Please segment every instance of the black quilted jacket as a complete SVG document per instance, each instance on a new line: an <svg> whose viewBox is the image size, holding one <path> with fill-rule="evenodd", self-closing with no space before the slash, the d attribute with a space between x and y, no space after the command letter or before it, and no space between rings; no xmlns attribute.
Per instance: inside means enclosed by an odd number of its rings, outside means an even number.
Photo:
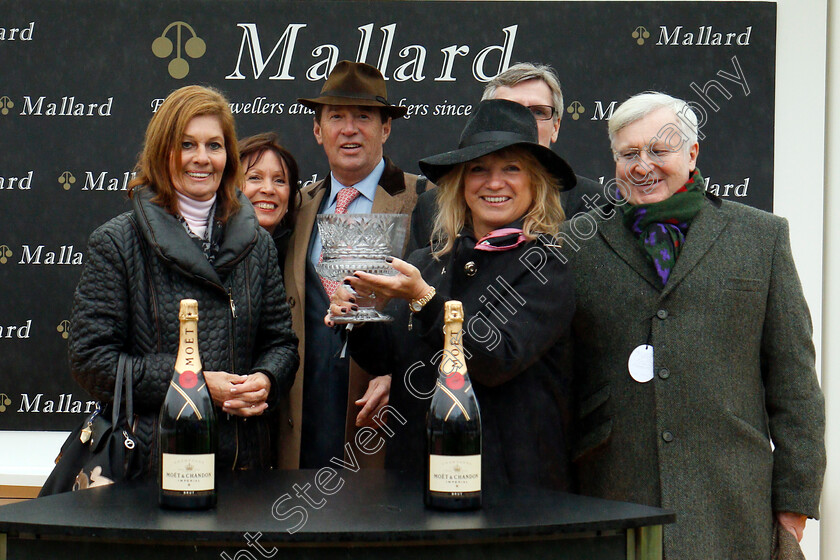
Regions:
<svg viewBox="0 0 840 560"><path fill-rule="evenodd" d="M250 202L241 195L242 209L228 220L215 265L211 265L175 217L151 202L152 192L142 187L133 198L134 209L107 222L90 236L87 261L75 293L69 349L71 370L76 380L95 398L105 402L112 401L119 353L127 353L134 380L134 399L137 442L146 455L146 474L156 474L157 416L172 375L179 338L179 301L185 297L199 301L199 346L204 370L241 374L264 372L272 379L269 412L280 394L289 392L298 365L297 340L293 331L272 237L258 226ZM217 469L253 469L270 467L269 414L247 420L217 411L219 442Z"/></svg>

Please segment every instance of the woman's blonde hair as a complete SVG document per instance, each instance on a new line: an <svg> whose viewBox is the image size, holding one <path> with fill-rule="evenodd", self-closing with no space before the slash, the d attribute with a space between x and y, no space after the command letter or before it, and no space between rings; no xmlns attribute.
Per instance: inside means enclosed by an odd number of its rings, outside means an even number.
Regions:
<svg viewBox="0 0 840 560"><path fill-rule="evenodd" d="M170 171L170 164L173 158L180 162L182 141L187 124L195 117L209 115L218 117L222 128L226 154L226 162L217 196L216 217L224 222L241 207L236 195L240 182L241 168L234 122L228 101L220 91L210 87L191 85L174 90L163 102L150 120L145 135L144 146L135 168L136 176L129 184L129 197L133 196L135 188L146 185L154 192L153 202L163 207L173 214L178 214L178 202Z"/></svg>
<svg viewBox="0 0 840 560"><path fill-rule="evenodd" d="M533 240L540 234L556 235L565 217L559 196L557 178L550 174L530 151L516 146L512 146L493 153L502 158L518 158L529 175L531 192L533 199L532 205L521 219L523 220L523 233L527 239ZM466 225L472 226L472 217L464 195L466 169L473 162L466 162L456 166L439 180L436 199L438 211L432 234L433 255L436 259L452 250L456 237Z"/></svg>

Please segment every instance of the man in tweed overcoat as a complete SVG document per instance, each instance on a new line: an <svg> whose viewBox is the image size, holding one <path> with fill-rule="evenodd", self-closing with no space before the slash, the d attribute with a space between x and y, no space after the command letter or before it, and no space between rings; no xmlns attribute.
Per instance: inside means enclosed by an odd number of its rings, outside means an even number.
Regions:
<svg viewBox="0 0 840 560"><path fill-rule="evenodd" d="M569 228L562 252L572 260L576 275L576 314L573 322L580 433L575 455L583 494L674 509L677 522L664 528L664 548L666 559L770 559L774 527L783 538L801 538L807 517L817 518L825 464L823 399L816 375L811 319L790 251L787 220L706 194L697 166L697 119L684 102L662 94L648 93L633 97L616 109L610 121L610 136L617 166L612 208L590 212L594 233L581 225Z"/></svg>

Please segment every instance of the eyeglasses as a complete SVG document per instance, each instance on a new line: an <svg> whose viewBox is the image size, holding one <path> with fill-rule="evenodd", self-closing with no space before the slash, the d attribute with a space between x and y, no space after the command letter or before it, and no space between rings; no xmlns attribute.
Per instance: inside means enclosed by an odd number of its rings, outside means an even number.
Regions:
<svg viewBox="0 0 840 560"><path fill-rule="evenodd" d="M543 105L531 105L527 107L538 121L546 121L552 119L556 111L553 106Z"/></svg>
<svg viewBox="0 0 840 560"><path fill-rule="evenodd" d="M614 161L627 164L640 159L642 152L646 153L649 160L656 162L680 151L681 147L675 148L670 148L660 145L652 146L648 145L641 148L629 148L624 150L618 151L613 150Z"/></svg>

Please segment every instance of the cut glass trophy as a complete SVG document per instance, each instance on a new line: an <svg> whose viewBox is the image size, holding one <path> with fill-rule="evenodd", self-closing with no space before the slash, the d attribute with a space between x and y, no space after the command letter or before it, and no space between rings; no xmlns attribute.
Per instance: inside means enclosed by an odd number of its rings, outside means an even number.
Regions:
<svg viewBox="0 0 840 560"><path fill-rule="evenodd" d="M386 257L402 255L409 224L409 216L405 214L321 214L316 217L322 243L322 258L316 268L319 275L325 279L340 282L357 271L361 271L381 275L396 275L397 271L386 261ZM391 321L392 317L375 310L375 295L365 296L356 293L358 309L342 316L333 316L332 321L336 324Z"/></svg>

